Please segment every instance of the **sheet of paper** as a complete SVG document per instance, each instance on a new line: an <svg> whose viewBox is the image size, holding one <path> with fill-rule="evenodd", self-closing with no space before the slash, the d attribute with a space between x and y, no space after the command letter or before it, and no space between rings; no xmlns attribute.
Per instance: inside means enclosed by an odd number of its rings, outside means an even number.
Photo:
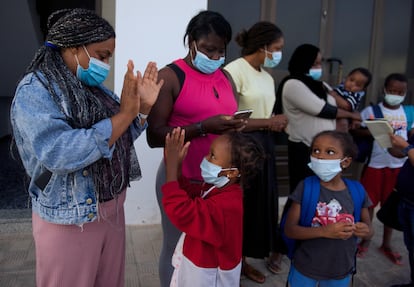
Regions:
<svg viewBox="0 0 414 287"><path fill-rule="evenodd" d="M376 119L374 120L368 120L364 121L364 122L368 128L374 138L379 144L380 146L384 148L388 148L392 147L391 141L390 138L390 134L392 134L394 130L386 119Z"/></svg>

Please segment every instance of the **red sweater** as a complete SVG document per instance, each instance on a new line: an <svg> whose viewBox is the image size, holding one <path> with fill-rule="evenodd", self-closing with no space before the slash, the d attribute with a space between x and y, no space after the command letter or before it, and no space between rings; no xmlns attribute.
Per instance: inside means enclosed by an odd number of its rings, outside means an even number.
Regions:
<svg viewBox="0 0 414 287"><path fill-rule="evenodd" d="M162 202L166 213L173 224L180 230L186 234L183 246L183 255L186 257L198 267L205 268L218 268L222 270L232 270L241 262L242 254L243 199L242 191L239 184L234 184L221 188L213 188L205 198L197 197L190 198L189 194L201 193L200 185L187 185L181 184L182 189L177 181L164 184L162 188L163 195Z"/></svg>

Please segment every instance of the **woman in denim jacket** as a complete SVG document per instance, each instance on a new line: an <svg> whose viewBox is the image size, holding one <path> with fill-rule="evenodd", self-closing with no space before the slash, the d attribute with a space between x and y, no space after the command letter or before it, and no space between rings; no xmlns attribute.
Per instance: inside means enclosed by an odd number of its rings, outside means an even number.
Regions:
<svg viewBox="0 0 414 287"><path fill-rule="evenodd" d="M32 201L32 222L36 251L36 286L124 286L125 236L124 204L126 189L131 180L139 179L141 175L133 143L147 126L146 117L155 101L163 81L157 83L158 71L155 63L149 62L143 76L138 71L135 75L132 61L128 62L122 91L121 100L102 85L110 70L109 61L115 49L115 33L110 24L92 11L81 9L55 11L49 18L45 45L39 49L23 78L18 85L11 110L11 119L15 141L22 160L30 179L29 191Z"/></svg>

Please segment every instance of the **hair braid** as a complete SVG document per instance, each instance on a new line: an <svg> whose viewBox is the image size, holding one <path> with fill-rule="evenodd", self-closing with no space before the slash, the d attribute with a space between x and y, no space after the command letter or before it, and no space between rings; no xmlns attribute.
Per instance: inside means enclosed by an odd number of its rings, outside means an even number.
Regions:
<svg viewBox="0 0 414 287"><path fill-rule="evenodd" d="M232 153L231 157L233 166L238 168L241 175L241 184L244 189L248 188L248 185L252 178L253 178L261 171L263 167L263 163L265 159L265 153L260 143L255 139L251 136L243 133L234 132L229 134L228 135L231 146Z"/></svg>
<svg viewBox="0 0 414 287"><path fill-rule="evenodd" d="M98 100L90 90L86 88L68 68L61 57L60 48L75 47L97 42L102 42L116 35L111 25L105 20L90 10L82 9L66 9L58 11L49 16L47 41L50 45L41 47L37 52L27 70L26 73L33 72L48 90L61 110L66 116L70 124L74 127L90 127L94 122L107 116L104 112L101 101ZM56 93L59 89L60 94Z"/></svg>
<svg viewBox="0 0 414 287"><path fill-rule="evenodd" d="M102 42L115 37L115 32L110 24L91 10L81 9L67 9L57 11L48 18L48 32L45 45L40 47L26 71L26 74L33 73L48 91L58 107L65 116L68 123L74 128L89 128L94 124L103 119L111 116L119 110L119 103L109 97L101 87L91 87L84 85L66 65L61 54L62 49L74 47L81 47L88 44ZM96 195L99 201L113 198L129 184L130 179L139 178L141 174L139 164L136 157L130 133L124 133L115 143L115 148L111 159L102 158L90 165L90 170L93 175Z"/></svg>
<svg viewBox="0 0 414 287"><path fill-rule="evenodd" d="M65 10L60 10L54 13L49 17L48 24L48 33L45 40L52 43L59 48L74 47L85 45L91 43L101 42L110 38L115 37L115 32L111 25L104 19L91 10L83 9L63 9Z"/></svg>

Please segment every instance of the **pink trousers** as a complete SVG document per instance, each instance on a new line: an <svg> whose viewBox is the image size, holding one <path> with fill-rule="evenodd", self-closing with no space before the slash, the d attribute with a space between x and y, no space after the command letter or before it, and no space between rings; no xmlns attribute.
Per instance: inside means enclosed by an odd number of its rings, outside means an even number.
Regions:
<svg viewBox="0 0 414 287"><path fill-rule="evenodd" d="M62 225L46 222L33 212L32 216L33 235L35 243L36 259L36 279L37 287L119 287L124 287L125 255L125 222L123 205L125 200L126 192L122 192L117 199L99 204L100 219L90 223L85 223L82 227L75 225Z"/></svg>

